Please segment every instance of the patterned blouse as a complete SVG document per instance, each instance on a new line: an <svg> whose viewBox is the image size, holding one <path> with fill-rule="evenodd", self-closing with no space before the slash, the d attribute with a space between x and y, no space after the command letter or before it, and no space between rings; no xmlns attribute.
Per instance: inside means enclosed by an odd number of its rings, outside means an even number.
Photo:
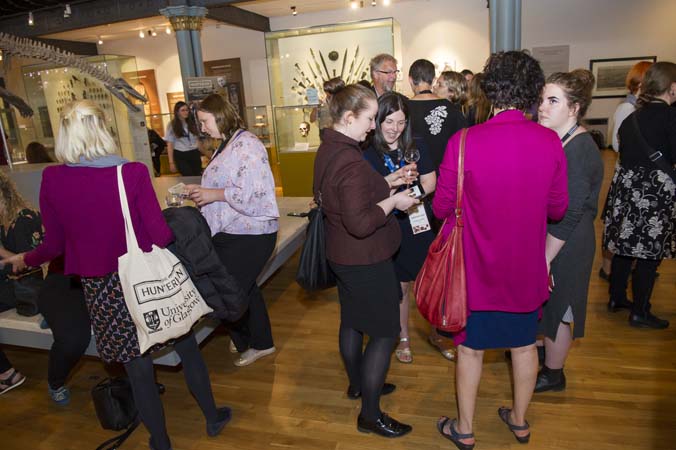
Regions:
<svg viewBox="0 0 676 450"><path fill-rule="evenodd" d="M214 202L205 206L200 210L210 226L212 235L221 232L232 234L249 235L270 234L278 231L279 212L275 196L275 186L265 147L255 135L247 131L239 131L221 152L215 155L203 173L201 185L206 188L219 188L224 190L225 201Z"/></svg>

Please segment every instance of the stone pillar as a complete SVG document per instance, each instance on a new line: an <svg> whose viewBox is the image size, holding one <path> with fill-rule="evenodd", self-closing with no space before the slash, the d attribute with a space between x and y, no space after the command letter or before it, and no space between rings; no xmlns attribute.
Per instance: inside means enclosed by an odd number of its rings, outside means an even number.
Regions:
<svg viewBox="0 0 676 450"><path fill-rule="evenodd" d="M521 50L521 0L489 0L490 22L490 46L491 53L502 51L517 50Z"/></svg>
<svg viewBox="0 0 676 450"><path fill-rule="evenodd" d="M198 6L184 6L171 6L161 9L159 12L169 19L176 37L181 73L185 90L185 81L188 77L203 76L204 74L200 35L203 20L208 10L204 7Z"/></svg>

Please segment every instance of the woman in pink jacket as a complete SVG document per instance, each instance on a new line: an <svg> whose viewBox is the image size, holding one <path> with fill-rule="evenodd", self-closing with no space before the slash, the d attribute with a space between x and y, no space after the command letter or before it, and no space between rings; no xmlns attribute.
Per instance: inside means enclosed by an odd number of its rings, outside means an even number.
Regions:
<svg viewBox="0 0 676 450"><path fill-rule="evenodd" d="M526 53L511 51L494 54L487 61L481 86L494 107L494 116L486 122L469 128L466 140L463 206L464 225L463 239L467 284L467 328L454 337L458 350L456 381L459 419L440 418L438 431L462 450L471 450L475 444L472 423L482 367L484 349L511 348L514 382L514 403L512 408L501 407L497 412L520 443L527 443L530 435L525 417L535 384L538 366L535 344L538 318L542 305L548 297L548 270L545 254L546 220L560 220L566 212L568 201L565 154L556 133L526 119L523 111L539 101L545 78L538 62ZM441 219L453 216L456 205L457 174L460 132L450 139L443 161L433 205L434 214ZM454 222L449 220L442 232L449 235Z"/></svg>

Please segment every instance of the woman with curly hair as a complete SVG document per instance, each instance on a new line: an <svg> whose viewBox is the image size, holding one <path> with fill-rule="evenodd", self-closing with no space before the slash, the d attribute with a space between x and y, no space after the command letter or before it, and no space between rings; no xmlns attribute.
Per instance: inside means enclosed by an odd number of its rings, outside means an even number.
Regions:
<svg viewBox="0 0 676 450"><path fill-rule="evenodd" d="M465 329L453 336L457 345L456 386L459 417L453 420L443 416L437 423L438 431L462 450L474 449L473 420L485 349L511 348L514 391L512 408L498 408L499 416L520 443L527 443L531 435L525 417L536 382L538 363L535 345L539 313L548 295L548 269L545 257L547 219L561 220L568 206L566 161L560 140L556 133L526 119L523 111L539 101L545 78L537 61L522 51L494 53L486 62L481 86L495 110L494 117L467 130L464 162L463 213L464 225L463 240L466 270L468 319ZM461 133L456 133L449 142L442 164L433 206L434 214L441 220L455 215ZM456 222L450 219L442 230L445 237L449 235Z"/></svg>

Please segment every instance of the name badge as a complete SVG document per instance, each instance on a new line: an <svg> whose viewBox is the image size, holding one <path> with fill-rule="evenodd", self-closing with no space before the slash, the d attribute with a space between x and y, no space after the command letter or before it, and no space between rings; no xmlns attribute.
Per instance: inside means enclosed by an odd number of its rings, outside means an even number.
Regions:
<svg viewBox="0 0 676 450"><path fill-rule="evenodd" d="M431 230L431 228L425 209L424 205L425 204L421 203L408 209L408 213L409 219L412 229L414 235L422 233Z"/></svg>

